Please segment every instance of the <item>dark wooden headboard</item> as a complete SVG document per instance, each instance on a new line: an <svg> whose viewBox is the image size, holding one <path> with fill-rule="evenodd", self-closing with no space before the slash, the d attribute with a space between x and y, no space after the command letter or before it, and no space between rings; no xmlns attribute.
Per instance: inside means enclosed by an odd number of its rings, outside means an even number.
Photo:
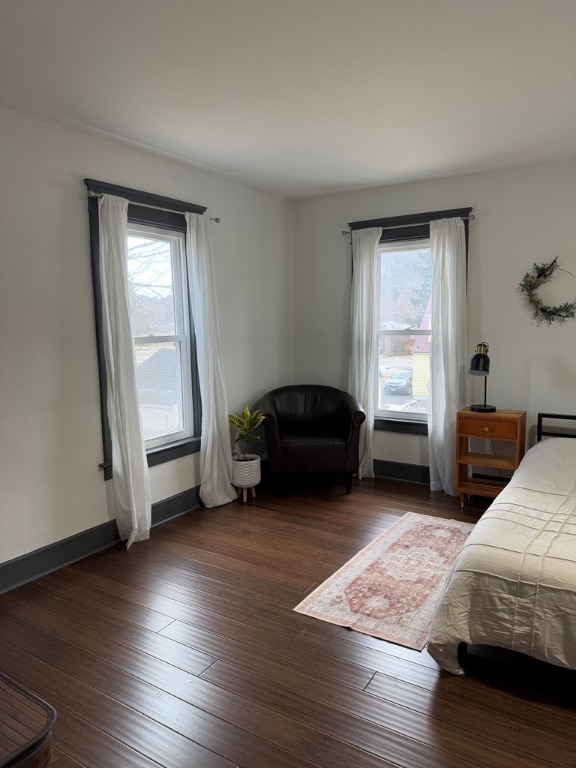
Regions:
<svg viewBox="0 0 576 768"><path fill-rule="evenodd" d="M544 437L567 437L576 438L576 423L572 427L555 424L548 427L543 424L543 420L559 421L566 420L576 422L576 415L572 415L549 413L538 413L537 418L537 441L539 442Z"/></svg>

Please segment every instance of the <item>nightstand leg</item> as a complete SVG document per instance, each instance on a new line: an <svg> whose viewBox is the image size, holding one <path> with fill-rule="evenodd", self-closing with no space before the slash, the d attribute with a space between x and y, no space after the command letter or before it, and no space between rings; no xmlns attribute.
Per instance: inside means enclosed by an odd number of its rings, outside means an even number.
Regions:
<svg viewBox="0 0 576 768"><path fill-rule="evenodd" d="M461 508L464 508L465 504L466 494L460 494L460 502Z"/></svg>

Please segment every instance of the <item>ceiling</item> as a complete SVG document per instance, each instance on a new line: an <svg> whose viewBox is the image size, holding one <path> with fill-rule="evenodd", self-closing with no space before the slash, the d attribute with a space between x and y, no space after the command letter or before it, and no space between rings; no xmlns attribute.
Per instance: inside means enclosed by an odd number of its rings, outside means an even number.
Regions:
<svg viewBox="0 0 576 768"><path fill-rule="evenodd" d="M285 197L298 198L322 193L525 164L576 155L576 0L201 0L0 0L0 106L151 151Z"/></svg>

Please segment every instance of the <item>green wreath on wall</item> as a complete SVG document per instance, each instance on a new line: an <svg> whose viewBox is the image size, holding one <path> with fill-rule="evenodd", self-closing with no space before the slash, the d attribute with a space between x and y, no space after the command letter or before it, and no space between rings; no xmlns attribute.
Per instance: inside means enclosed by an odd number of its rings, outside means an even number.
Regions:
<svg viewBox="0 0 576 768"><path fill-rule="evenodd" d="M518 291L524 299L533 319L538 323L544 322L550 325L554 322L561 323L568 319L573 319L576 315L576 300L553 306L545 305L538 293L539 289L553 277L556 270L565 271L558 266L558 257L555 257L550 263L534 264L532 270L526 272L518 287Z"/></svg>

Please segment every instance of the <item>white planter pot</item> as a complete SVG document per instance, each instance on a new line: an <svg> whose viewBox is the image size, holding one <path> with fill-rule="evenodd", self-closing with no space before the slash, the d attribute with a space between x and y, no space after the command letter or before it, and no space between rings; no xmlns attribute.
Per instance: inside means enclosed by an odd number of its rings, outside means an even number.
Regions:
<svg viewBox="0 0 576 768"><path fill-rule="evenodd" d="M261 460L259 455L251 454L245 454L245 460L240 460L237 458L233 458L232 467L232 484L238 488L252 488L259 484L261 477Z"/></svg>

